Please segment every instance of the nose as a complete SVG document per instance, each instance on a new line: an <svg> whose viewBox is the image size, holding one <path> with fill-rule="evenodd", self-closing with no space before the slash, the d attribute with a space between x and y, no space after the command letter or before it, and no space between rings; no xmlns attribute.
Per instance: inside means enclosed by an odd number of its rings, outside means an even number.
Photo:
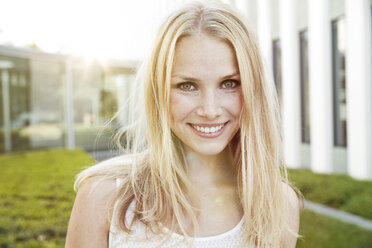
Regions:
<svg viewBox="0 0 372 248"><path fill-rule="evenodd" d="M209 120L213 120L222 115L222 110L221 103L219 100L218 94L214 90L210 90L201 96L201 98L199 102L199 105L196 112L198 116L205 118Z"/></svg>

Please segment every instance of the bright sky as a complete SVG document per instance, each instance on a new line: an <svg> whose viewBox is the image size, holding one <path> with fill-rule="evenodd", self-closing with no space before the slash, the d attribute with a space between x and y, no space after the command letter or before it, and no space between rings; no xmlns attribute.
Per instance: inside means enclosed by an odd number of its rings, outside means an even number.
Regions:
<svg viewBox="0 0 372 248"><path fill-rule="evenodd" d="M168 0L0 0L0 44L11 44L17 46L23 46L35 43L45 51L54 53L59 52L80 55L92 58L142 59L150 47L156 29L170 5Z"/></svg>

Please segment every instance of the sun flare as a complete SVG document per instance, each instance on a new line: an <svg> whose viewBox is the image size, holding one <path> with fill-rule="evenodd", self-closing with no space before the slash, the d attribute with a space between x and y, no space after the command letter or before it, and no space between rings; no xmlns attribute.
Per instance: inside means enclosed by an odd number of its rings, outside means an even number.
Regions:
<svg viewBox="0 0 372 248"><path fill-rule="evenodd" d="M67 0L63 1L57 0L37 0L33 1L23 0L6 0L0 2L0 9L5 10L0 16L0 44L19 46L29 46L38 47L44 51L54 53L72 54L85 57L88 61L95 60L104 61L111 58L118 59L142 59L148 50L156 28L162 16L162 13L166 11L164 6L170 0L161 0L156 3L149 0L130 1L112 0L105 1L101 0Z"/></svg>

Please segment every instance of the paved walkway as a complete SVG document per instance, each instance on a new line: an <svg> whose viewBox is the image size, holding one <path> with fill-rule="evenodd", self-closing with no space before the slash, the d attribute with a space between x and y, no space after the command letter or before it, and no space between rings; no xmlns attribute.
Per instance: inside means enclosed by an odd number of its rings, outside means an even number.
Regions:
<svg viewBox="0 0 372 248"><path fill-rule="evenodd" d="M372 231L372 221L370 220L365 219L359 216L341 211L316 203L305 200L305 208L306 208L317 213L321 214L338 219L344 222L350 223L361 227L366 229Z"/></svg>
<svg viewBox="0 0 372 248"><path fill-rule="evenodd" d="M344 222L350 223L359 226L368 230L372 231L372 221L362 218L359 216L348 213L331 208L320 204L305 200L305 208L317 213L338 219ZM96 161L100 161L113 157L118 154L114 151L97 151L89 153Z"/></svg>

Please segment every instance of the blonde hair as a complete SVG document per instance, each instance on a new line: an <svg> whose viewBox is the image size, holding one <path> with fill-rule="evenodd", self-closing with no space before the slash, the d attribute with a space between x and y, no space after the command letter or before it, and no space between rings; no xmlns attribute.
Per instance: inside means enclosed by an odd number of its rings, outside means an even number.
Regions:
<svg viewBox="0 0 372 248"><path fill-rule="evenodd" d="M189 193L194 191L188 180L182 142L171 132L169 108L170 81L176 44L181 38L192 35L203 34L218 38L231 44L235 51L240 73L242 94L244 100L240 126L240 130L234 139L234 144L230 145L234 152L236 167L238 171L238 189L244 212L245 228L245 242L260 247L280 247L284 233L291 232L289 226L288 199L282 187L282 181L288 182L285 168L281 166L281 153L280 120L277 96L273 83L268 82L255 36L241 17L226 5L216 2L196 2L187 5L171 14L159 30L152 53L139 72L138 83L143 90L136 99L143 100L143 105L137 101L131 116L131 124L123 128L118 137L120 144L124 138L126 142L122 147L126 155L112 159L87 169L78 175L75 186L79 186L86 180L93 177L106 178L126 178L114 200L118 205L118 217L121 229L130 233L130 228L125 221L129 205L135 200L134 221L141 221L155 233L160 233L160 221L164 221L178 227L187 238L187 234L181 223L181 217L185 215L191 218L195 227L197 212L197 203L192 203Z"/></svg>

